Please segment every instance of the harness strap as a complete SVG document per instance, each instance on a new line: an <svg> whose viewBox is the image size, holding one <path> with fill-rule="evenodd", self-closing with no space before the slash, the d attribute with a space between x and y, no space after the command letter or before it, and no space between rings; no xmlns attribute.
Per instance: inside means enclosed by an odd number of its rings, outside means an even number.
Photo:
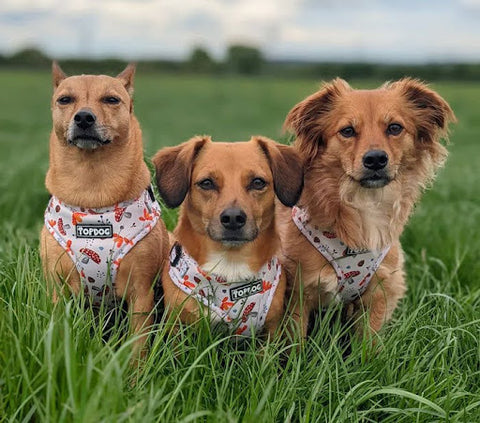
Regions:
<svg viewBox="0 0 480 423"><path fill-rule="evenodd" d="M318 226L310 224L310 218L306 210L294 206L292 209L292 219L300 231L308 240L325 258L332 266L336 273L338 282L338 294L345 303L351 302L363 294L367 288L370 281L390 249L390 245L379 251L360 249L355 250L346 245L335 233L328 231L320 230Z"/></svg>

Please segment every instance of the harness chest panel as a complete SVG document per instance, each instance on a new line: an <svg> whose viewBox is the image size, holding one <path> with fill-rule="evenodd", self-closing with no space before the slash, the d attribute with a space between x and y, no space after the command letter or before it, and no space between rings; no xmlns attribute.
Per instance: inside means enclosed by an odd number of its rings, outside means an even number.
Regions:
<svg viewBox="0 0 480 423"><path fill-rule="evenodd" d="M151 189L147 189L137 199L119 203L112 207L90 209L67 205L52 195L45 213L45 226L56 240L64 249L76 266L84 291L91 299L92 304L97 306L104 302L108 304L112 302L114 298L116 274L121 261L132 248L153 229L161 214L160 205L155 201Z"/></svg>
<svg viewBox="0 0 480 423"><path fill-rule="evenodd" d="M212 325L221 324L226 325L229 331L238 335L251 336L253 332L258 334L262 329L281 276L281 268L278 258L274 257L262 266L254 278L237 282L227 281L220 276L202 269L194 259L177 243L173 247L170 254L170 263L169 274L174 284L186 294L194 298L209 309Z"/></svg>
<svg viewBox="0 0 480 423"><path fill-rule="evenodd" d="M317 226L310 224L310 219L308 213L304 210L295 206L292 209L292 219L300 231L308 240L325 258L332 266L336 272L338 283L338 294L343 301L347 303L351 302L363 294L372 278L391 247L389 246L379 251L361 250L356 250L349 247L332 232L320 230Z"/></svg>

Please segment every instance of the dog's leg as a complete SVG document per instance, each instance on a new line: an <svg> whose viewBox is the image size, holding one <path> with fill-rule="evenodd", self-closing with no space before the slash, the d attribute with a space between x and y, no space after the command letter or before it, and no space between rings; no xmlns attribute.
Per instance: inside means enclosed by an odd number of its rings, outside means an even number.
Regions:
<svg viewBox="0 0 480 423"><path fill-rule="evenodd" d="M287 327L286 334L291 342L295 342L298 338L299 344L298 349L302 347L307 337L308 325L310 313L312 309L312 303L305 298L304 286L302 282L300 282L302 279L301 270L300 266L296 266L295 269L289 269L285 264L284 266L287 280L286 315L286 322Z"/></svg>
<svg viewBox="0 0 480 423"><path fill-rule="evenodd" d="M274 339L278 335L280 323L284 315L284 301L286 289L286 274L287 273L283 272L280 277L279 281L268 312L265 321L264 331L270 339Z"/></svg>
<svg viewBox="0 0 480 423"><path fill-rule="evenodd" d="M202 309L201 305L193 298L189 296L182 291L174 284L169 275L168 266L165 266L162 277L162 283L165 303L168 308L168 313L175 321L178 317L183 324L193 325L197 323L201 315L207 315L208 313ZM176 325L175 331L178 330L178 325Z"/></svg>
<svg viewBox="0 0 480 423"><path fill-rule="evenodd" d="M366 308L369 312L368 319L368 328L364 328L363 320L360 316L356 325L356 332L361 336L366 332L367 336L372 337L381 330L384 324L390 320L397 305L399 300L404 296L406 289L403 272L399 271L390 275L385 278L375 277L370 283L368 288L356 305L357 310L356 315L361 314Z"/></svg>
<svg viewBox="0 0 480 423"><path fill-rule="evenodd" d="M270 340L275 339L278 335L279 328L282 317L283 309L283 297L275 302L280 303L281 304L274 304L275 300L273 301L265 321L264 330L265 333Z"/></svg>
<svg viewBox="0 0 480 423"><path fill-rule="evenodd" d="M44 277L47 283L47 294L52 297L52 301L55 305L62 294L70 293L77 294L80 292L81 286L79 275L72 260L65 251L43 226L40 237L40 253Z"/></svg>
<svg viewBox="0 0 480 423"><path fill-rule="evenodd" d="M293 342L298 336L301 344L306 340L307 336L308 325L310 313L311 309L306 304L302 304L299 302L293 306L288 314L291 318L291 322L289 322L289 332L291 336Z"/></svg>
<svg viewBox="0 0 480 423"><path fill-rule="evenodd" d="M147 284L143 284L135 289L130 290L127 299L128 306L131 311L131 324L130 322L131 332L138 338L134 341L133 352L133 360L144 359L147 352L146 346L148 337L148 332L153 323L152 311L154 306L154 300L153 289L149 288Z"/></svg>
<svg viewBox="0 0 480 423"><path fill-rule="evenodd" d="M146 357L148 332L153 323L154 294L153 289L153 282L156 276L154 272L155 266L146 269L137 255L131 254L127 254L124 258L118 270L115 280L116 297L124 298L127 302L130 316L130 333L136 336L133 346L132 365L138 364L138 361Z"/></svg>
<svg viewBox="0 0 480 423"><path fill-rule="evenodd" d="M208 315L208 311L203 311L202 307L198 303L197 301L189 297L188 299L181 303L181 310L179 315L182 322L189 325L193 325L197 324L202 314L206 316Z"/></svg>
<svg viewBox="0 0 480 423"><path fill-rule="evenodd" d="M287 354L291 354L293 348L295 348L299 353L304 346L307 338L308 323L310 312L310 305L303 301L303 297L297 289L294 289L292 293L286 295L286 308L284 324L285 324L285 335L288 339L289 343L293 344L298 342L297 347L289 346ZM299 288L298 285L294 288Z"/></svg>

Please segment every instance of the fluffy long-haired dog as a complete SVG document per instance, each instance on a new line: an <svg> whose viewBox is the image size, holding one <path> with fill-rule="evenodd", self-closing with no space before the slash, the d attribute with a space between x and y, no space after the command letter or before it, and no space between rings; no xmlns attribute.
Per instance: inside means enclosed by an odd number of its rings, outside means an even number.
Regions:
<svg viewBox="0 0 480 423"><path fill-rule="evenodd" d="M300 157L292 147L281 145L262 137L254 137L248 142L228 143L211 141L210 137L196 137L181 145L160 150L153 159L156 169L159 192L169 208L182 205L174 235L176 241L170 254L170 265L164 268L162 279L166 307L170 312L179 308L182 323L195 323L201 315L208 315L213 323L229 332L243 336L265 332L273 336L282 318L286 279L277 257L280 252L280 242L275 215L275 198L290 207L296 203L303 187L303 171Z"/></svg>
<svg viewBox="0 0 480 423"><path fill-rule="evenodd" d="M293 293L292 317L300 324L301 334L305 337L310 312L327 305L331 300L342 301L358 316L360 311L368 309L369 325L357 324L357 330L367 329L368 334L376 333L389 319L406 290L403 266L404 260L399 238L411 212L423 189L433 180L436 171L444 162L448 153L439 140L446 137L449 123L455 120L454 114L445 100L419 80L405 78L373 90L354 90L343 79L335 79L296 105L288 114L284 125L296 135L294 146L305 159L305 188L296 208L281 211L282 221L281 232L284 255L283 263L289 276L289 286Z"/></svg>
<svg viewBox="0 0 480 423"><path fill-rule="evenodd" d="M110 304L117 297L125 298L132 312L132 330L141 335L152 321L150 314L154 305L152 284L168 254L168 236L150 186L150 174L143 158L142 136L138 121L133 113L133 80L135 67L131 64L115 78L103 75L66 76L55 62L53 68L54 91L52 101L53 128L50 138L50 161L46 179L46 186L51 196L45 215L45 223L41 235L40 249L45 274L52 287L53 300L57 301L57 291L85 292L93 305ZM142 350L146 336L140 336L136 345L138 352Z"/></svg>

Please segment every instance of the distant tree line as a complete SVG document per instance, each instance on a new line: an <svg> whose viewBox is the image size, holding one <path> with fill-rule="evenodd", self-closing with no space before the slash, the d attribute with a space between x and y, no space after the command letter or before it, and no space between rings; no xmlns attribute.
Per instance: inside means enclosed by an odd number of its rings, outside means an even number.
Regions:
<svg viewBox="0 0 480 423"><path fill-rule="evenodd" d="M369 79L382 80L395 79L405 76L412 76L429 81L438 80L459 80L480 81L480 63L436 63L417 65L367 63L359 62L323 62L277 61L267 60L258 48L242 45L233 45L228 48L225 60L221 61L215 60L204 47L195 47L185 61L163 60L138 60L137 63L142 72L157 72L195 74L218 75L238 74L243 75L260 75L291 78L297 77L304 78L329 79L338 76L348 79ZM114 73L127 64L125 60L114 58L95 59L83 58L67 58L60 60L62 67L69 73ZM27 48L8 56L0 56L0 67L16 69L46 69L50 67L52 59L40 50L35 48Z"/></svg>
<svg viewBox="0 0 480 423"><path fill-rule="evenodd" d="M158 71L188 73L217 74L224 74L229 73L253 75L262 73L265 61L259 49L252 47L240 45L233 45L228 48L226 59L221 62L214 60L205 48L195 47L186 61L164 60L160 59L144 60L136 60L137 65L144 71ZM124 59L115 58L92 59L88 58L60 58L61 65L67 72L96 73L108 73L116 71L127 63ZM0 56L0 67L39 69L51 67L52 58L37 48L25 48L9 56Z"/></svg>

